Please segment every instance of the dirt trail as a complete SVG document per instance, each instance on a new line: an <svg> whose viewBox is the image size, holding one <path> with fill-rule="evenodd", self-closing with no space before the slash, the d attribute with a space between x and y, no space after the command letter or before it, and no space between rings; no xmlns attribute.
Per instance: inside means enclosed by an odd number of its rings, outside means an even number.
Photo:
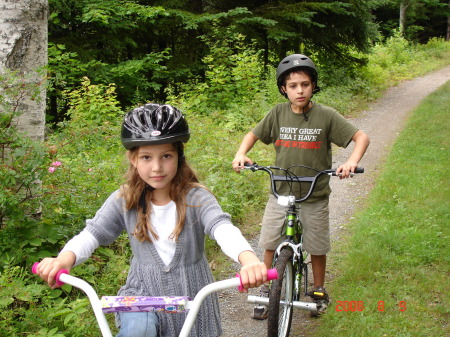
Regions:
<svg viewBox="0 0 450 337"><path fill-rule="evenodd" d="M344 180L332 179L331 186L333 192L330 198L330 226L332 241L332 246L339 244L340 234L356 209L369 193L374 184L384 160L389 152L392 145L403 128L410 113L427 96L450 79L450 65L442 69L429 74L403 83L389 89L383 97L371 105L370 109L351 121L370 136L371 143L367 152L361 162L366 171L364 175ZM220 293L220 302L224 333L223 337L237 337L266 336L266 321L256 321L249 317L253 306L245 301L247 297L233 290ZM314 326L321 321L312 319L304 312L296 312L293 322L292 336L311 336ZM348 157L353 147L349 145L349 149L337 149L333 157L334 166L345 161ZM262 253L257 246L257 238L254 238L251 243L261 257ZM259 291L251 289L250 294L257 295ZM327 275L328 279L334 275Z"/></svg>

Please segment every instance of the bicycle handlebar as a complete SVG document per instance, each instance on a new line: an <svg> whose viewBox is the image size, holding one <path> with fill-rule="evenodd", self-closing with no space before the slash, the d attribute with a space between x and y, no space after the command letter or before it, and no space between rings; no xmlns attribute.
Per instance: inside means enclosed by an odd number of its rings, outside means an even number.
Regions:
<svg viewBox="0 0 450 337"><path fill-rule="evenodd" d="M60 279L62 274L69 274L69 272L65 269L61 269L57 274L55 278L57 286L59 286L66 284ZM276 269L274 268L272 269L268 269L267 272L267 280L270 281L278 278L278 274ZM239 278L239 284L237 287L240 292L243 288L244 288L239 274L237 272L236 277ZM39 263L40 262L37 262L33 264L32 268L32 272L33 274L37 274L37 270Z"/></svg>
<svg viewBox="0 0 450 337"><path fill-rule="evenodd" d="M319 170L306 166L302 165L298 165L292 166L287 169L279 167L273 166L261 166L256 163L250 164L245 162L244 169L249 169L254 172L260 170L267 172L270 176L271 180L271 188L274 195L278 198L281 196L277 193L276 182L304 183L308 183L311 184L309 190L304 197L296 198L295 202L300 203L308 199L311 195L314 190L317 181L320 176L324 175L335 176L340 176L336 173L336 169ZM316 172L316 174L312 176L296 176L289 170L294 167L303 168ZM354 174L364 173L364 168L360 167L357 167L354 172L351 173L351 177ZM283 171L287 174L283 175L275 175L273 170L278 170Z"/></svg>
<svg viewBox="0 0 450 337"><path fill-rule="evenodd" d="M64 269L61 269L56 276L56 282L60 285L65 283L81 289L85 292L89 299L101 331L103 337L112 337L111 331L102 308L102 304L97 294L91 285L79 278L69 275L68 271ZM235 275L238 277L208 284L199 291L192 302L190 302L189 311L180 333L179 337L188 337L196 318L201 305L206 297L211 293L236 286L240 290L242 290L242 282L238 274ZM276 268L267 270L267 279L268 281L279 278ZM37 275L38 261L32 265L32 273Z"/></svg>

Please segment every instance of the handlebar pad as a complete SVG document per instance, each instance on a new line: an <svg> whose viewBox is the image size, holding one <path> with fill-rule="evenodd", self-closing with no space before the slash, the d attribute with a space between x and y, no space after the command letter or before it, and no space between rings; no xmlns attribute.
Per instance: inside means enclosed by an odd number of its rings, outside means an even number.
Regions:
<svg viewBox="0 0 450 337"><path fill-rule="evenodd" d="M268 269L267 272L267 281L272 281L270 280L278 279L278 273L276 268L272 268L274 269ZM239 287L238 285L238 290L240 291L244 288L241 281L241 283ZM240 278L239 274L236 274L236 277Z"/></svg>
<svg viewBox="0 0 450 337"><path fill-rule="evenodd" d="M60 286L64 285L64 282L59 281L60 275L65 274L69 274L69 272L65 269L61 269L57 274L55 278L57 287L58 286ZM33 264L32 268L32 272L33 274L37 274L37 270L39 263L40 262L37 262Z"/></svg>

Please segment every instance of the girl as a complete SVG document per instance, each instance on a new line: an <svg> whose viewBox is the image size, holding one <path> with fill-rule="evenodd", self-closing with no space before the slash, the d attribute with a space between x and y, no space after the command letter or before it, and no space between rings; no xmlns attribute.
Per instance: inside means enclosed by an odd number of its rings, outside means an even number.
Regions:
<svg viewBox="0 0 450 337"><path fill-rule="evenodd" d="M127 150L127 155L130 165L127 174L127 183L111 195L81 233L70 240L56 258L44 258L38 267L38 274L54 289L56 272L64 268L68 270L86 260L98 246L111 244L124 230L128 233L133 255L126 283L119 291L118 296L195 296L200 289L213 281L204 250L205 234L215 239L226 254L243 265L240 271L245 292L247 288L261 286L267 279L267 268L256 256L238 228L232 225L228 214L224 213L211 192L199 183L195 174L186 161L183 148L190 136L187 122L179 110L169 105L147 104L131 111L125 116L122 128L122 143ZM117 320L120 330L118 336L178 336L185 318L184 314L141 313L118 313ZM203 304L190 336L214 337L222 334L217 295L208 297Z"/></svg>

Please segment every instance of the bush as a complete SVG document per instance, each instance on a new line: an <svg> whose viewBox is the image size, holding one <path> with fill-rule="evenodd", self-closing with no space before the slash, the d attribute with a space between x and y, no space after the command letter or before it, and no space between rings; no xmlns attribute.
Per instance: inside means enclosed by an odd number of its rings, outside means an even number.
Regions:
<svg viewBox="0 0 450 337"><path fill-rule="evenodd" d="M65 241L82 229L85 225L85 219L92 217L110 194L120 186L125 169L124 150L120 143L120 135L122 114L115 96L115 86L92 85L88 78L84 78L80 89L66 93L70 108L69 113L71 117L70 121L60 123L58 131L50 135L46 143L50 149L50 157L47 164L47 173L43 181L43 198L42 202L43 216L40 223L40 227L47 230L49 234L55 236L55 249L59 249L62 244L61 240Z"/></svg>
<svg viewBox="0 0 450 337"><path fill-rule="evenodd" d="M23 112L22 108L25 103L25 99L38 99L41 87L40 83L36 84L27 77L13 72L3 72L0 76L0 90L2 94L0 98L0 244L0 271L4 268L11 265L23 265L26 256L35 251L37 246L41 244L35 231L41 208L41 180L45 173L45 162L48 157L46 148L42 143L34 141L20 133L17 128L17 120Z"/></svg>

